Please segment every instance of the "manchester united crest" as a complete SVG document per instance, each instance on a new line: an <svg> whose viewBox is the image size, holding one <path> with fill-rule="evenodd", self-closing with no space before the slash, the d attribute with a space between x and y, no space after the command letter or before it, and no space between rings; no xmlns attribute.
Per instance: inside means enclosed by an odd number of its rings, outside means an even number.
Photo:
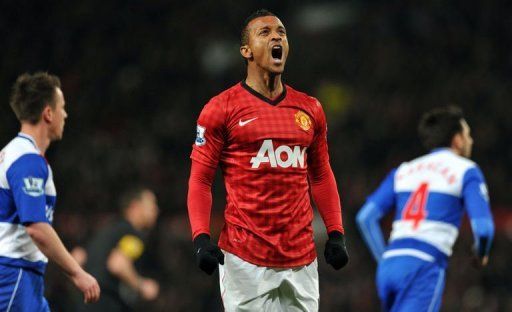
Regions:
<svg viewBox="0 0 512 312"><path fill-rule="evenodd" d="M309 116L305 113L303 111L299 110L295 115L295 120L298 126L305 131L308 131L311 127L311 120Z"/></svg>

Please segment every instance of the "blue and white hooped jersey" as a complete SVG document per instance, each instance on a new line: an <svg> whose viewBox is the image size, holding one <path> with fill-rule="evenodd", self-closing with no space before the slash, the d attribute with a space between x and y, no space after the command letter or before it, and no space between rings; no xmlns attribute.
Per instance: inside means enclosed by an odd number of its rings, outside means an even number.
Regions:
<svg viewBox="0 0 512 312"><path fill-rule="evenodd" d="M460 226L464 212L468 212L478 248L479 237L486 236L485 254L489 252L494 229L486 184L482 173L475 163L454 153L449 149L438 149L431 153L402 164L388 175L381 185L369 198L357 217L359 227L368 245L377 259L405 255L413 256L428 261L438 261L444 265L452 252L452 248L458 236ZM387 248L376 228L380 218L389 212L395 207L392 229Z"/></svg>
<svg viewBox="0 0 512 312"><path fill-rule="evenodd" d="M47 162L38 149L33 138L20 132L19 135L15 138L0 151L0 264L32 269L40 273L44 273L48 259L38 248L27 233L24 225L36 222L45 222L51 224L53 220L53 213L56 200L56 192L51 169Z"/></svg>

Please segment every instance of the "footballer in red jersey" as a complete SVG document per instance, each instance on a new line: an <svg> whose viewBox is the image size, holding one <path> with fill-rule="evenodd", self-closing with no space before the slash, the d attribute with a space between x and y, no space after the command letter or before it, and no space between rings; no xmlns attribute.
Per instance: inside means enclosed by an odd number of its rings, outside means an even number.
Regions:
<svg viewBox="0 0 512 312"><path fill-rule="evenodd" d="M325 250L326 261L338 270L349 261L344 241L340 201L334 176L330 167L326 136L327 126L322 106L317 100L282 83L281 78L289 49L285 27L272 12L259 10L247 18L243 28L240 51L247 64L247 75L246 79L211 99L204 107L198 119L196 139L191 156L192 162L188 196L188 209L198 264L201 269L211 275L219 264L221 293L226 311L244 308L251 310L271 310L297 307L307 311L318 310L318 275L312 225L313 215L310 192L324 221L329 237ZM217 166L221 168L227 192L227 205L225 209L225 223L217 245L210 241L211 186Z"/></svg>

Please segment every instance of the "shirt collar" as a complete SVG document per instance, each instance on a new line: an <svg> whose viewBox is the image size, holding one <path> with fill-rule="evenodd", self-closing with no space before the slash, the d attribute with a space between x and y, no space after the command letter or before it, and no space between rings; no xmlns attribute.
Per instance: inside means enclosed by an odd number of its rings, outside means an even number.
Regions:
<svg viewBox="0 0 512 312"><path fill-rule="evenodd" d="M436 148L432 149L430 153L432 154L442 152L452 152L452 153L454 152L450 149L452 148L446 147L439 147L441 148Z"/></svg>
<svg viewBox="0 0 512 312"><path fill-rule="evenodd" d="M33 137L25 133L21 132L19 132L18 135L18 137L20 137L29 141L33 144L36 149L40 152L40 150L37 145Z"/></svg>
<svg viewBox="0 0 512 312"><path fill-rule="evenodd" d="M274 106L275 106L285 99L287 91L286 86L282 81L283 90L281 94L274 99L270 99L259 93L248 85L246 84L246 80L241 81L241 86L250 93L258 98L263 101Z"/></svg>

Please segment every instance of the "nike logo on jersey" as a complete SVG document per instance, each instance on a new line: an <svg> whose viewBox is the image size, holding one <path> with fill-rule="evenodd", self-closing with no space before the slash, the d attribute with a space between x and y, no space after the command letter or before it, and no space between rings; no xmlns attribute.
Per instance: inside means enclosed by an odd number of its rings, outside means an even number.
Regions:
<svg viewBox="0 0 512 312"><path fill-rule="evenodd" d="M242 119L239 120L239 126L242 127L253 121L257 119L259 117L254 117L256 118L247 119L249 120L242 121Z"/></svg>

